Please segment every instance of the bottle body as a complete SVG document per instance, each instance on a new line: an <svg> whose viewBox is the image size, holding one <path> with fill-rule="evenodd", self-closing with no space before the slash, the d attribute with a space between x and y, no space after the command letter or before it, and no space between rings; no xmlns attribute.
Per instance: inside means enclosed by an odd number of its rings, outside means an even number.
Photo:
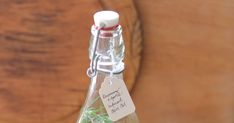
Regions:
<svg viewBox="0 0 234 123"><path fill-rule="evenodd" d="M90 59L91 59L91 64L95 62L96 64L94 68L91 66L92 69L96 71L94 75L95 76L91 76L91 81L87 95L85 103L83 106L78 120L77 123L139 123L138 118L135 112L132 113L123 117L116 121L112 121L108 114L106 109L99 94L99 91L106 77L111 77L116 78L120 80L123 80L123 75L122 71L124 70L124 65L123 61L124 57L124 43L122 37L122 29L120 25L118 26L112 30L97 30L96 26L92 26L91 31L92 35L90 40L89 55ZM95 43L96 38L98 41L98 43ZM94 59L98 60L96 61L92 61ZM99 31L98 33L96 32Z"/></svg>
<svg viewBox="0 0 234 123"><path fill-rule="evenodd" d="M97 72L97 75L91 79L91 85L90 85L86 100L81 112L80 116L77 122L78 123L137 123L139 122L137 116L135 112L115 122L111 121L106 111L101 99L99 95L99 90L101 87L101 85L105 78L106 77L110 76L110 74L102 72ZM123 79L122 73L118 73L120 74L113 74L112 77L115 77L119 79Z"/></svg>

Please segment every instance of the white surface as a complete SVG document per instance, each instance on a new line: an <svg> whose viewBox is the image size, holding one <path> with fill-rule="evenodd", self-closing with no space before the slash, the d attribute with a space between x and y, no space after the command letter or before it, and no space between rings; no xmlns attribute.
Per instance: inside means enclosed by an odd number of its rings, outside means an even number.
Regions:
<svg viewBox="0 0 234 123"><path fill-rule="evenodd" d="M101 23L105 24L105 28L112 27L118 25L119 21L119 14L117 12L111 11L98 11L100 12L96 12L94 15L94 22L96 26L100 27L101 25Z"/></svg>

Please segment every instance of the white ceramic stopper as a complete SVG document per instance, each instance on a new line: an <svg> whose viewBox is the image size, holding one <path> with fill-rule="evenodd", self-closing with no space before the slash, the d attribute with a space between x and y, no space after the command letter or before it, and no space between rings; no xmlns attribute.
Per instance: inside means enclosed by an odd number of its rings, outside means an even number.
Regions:
<svg viewBox="0 0 234 123"><path fill-rule="evenodd" d="M99 27L103 24L105 24L105 27L104 28L112 27L118 25L119 21L119 14L117 12L111 11L98 11L100 12L96 12L93 17L94 17L94 21L95 25Z"/></svg>

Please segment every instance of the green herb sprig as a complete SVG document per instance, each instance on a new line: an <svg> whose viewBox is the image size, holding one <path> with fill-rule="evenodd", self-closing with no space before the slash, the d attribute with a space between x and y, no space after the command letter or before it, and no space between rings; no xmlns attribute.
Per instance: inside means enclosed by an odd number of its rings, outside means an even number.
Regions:
<svg viewBox="0 0 234 123"><path fill-rule="evenodd" d="M94 100L89 107L85 109L84 114L83 114L81 123L113 123L112 119L111 121L107 113L100 113L103 111L104 107L102 106L98 108L96 108L90 107L99 99L101 98L99 96L95 99Z"/></svg>

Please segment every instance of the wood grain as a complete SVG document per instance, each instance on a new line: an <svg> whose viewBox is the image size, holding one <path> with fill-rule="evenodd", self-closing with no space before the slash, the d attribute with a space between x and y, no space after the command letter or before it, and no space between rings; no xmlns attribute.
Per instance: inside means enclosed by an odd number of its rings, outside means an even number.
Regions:
<svg viewBox="0 0 234 123"><path fill-rule="evenodd" d="M0 0L0 77L0 123L70 123L75 122L89 84L89 79L86 75L86 70L89 66L88 51L88 42L90 35L90 28L93 22L92 15L96 11L104 9L110 9L119 11L124 32L127 53L126 60L126 65L127 71L125 75L129 89L132 87L138 69L140 56L140 39L137 40L137 44L132 45L133 40L140 36L139 23L136 12L131 0L127 0L120 4L116 0L106 1L91 0L87 1L79 0L72 0L70 1L64 0ZM137 50L137 55L132 51ZM136 32L138 35L131 35Z"/></svg>
<svg viewBox="0 0 234 123"><path fill-rule="evenodd" d="M136 85L133 92L133 97L142 123L234 123L234 54L234 2L231 0L210 0L206 1L202 0L141 0L136 0L136 6L142 22L144 41L143 45L144 47L142 58L142 68Z"/></svg>

